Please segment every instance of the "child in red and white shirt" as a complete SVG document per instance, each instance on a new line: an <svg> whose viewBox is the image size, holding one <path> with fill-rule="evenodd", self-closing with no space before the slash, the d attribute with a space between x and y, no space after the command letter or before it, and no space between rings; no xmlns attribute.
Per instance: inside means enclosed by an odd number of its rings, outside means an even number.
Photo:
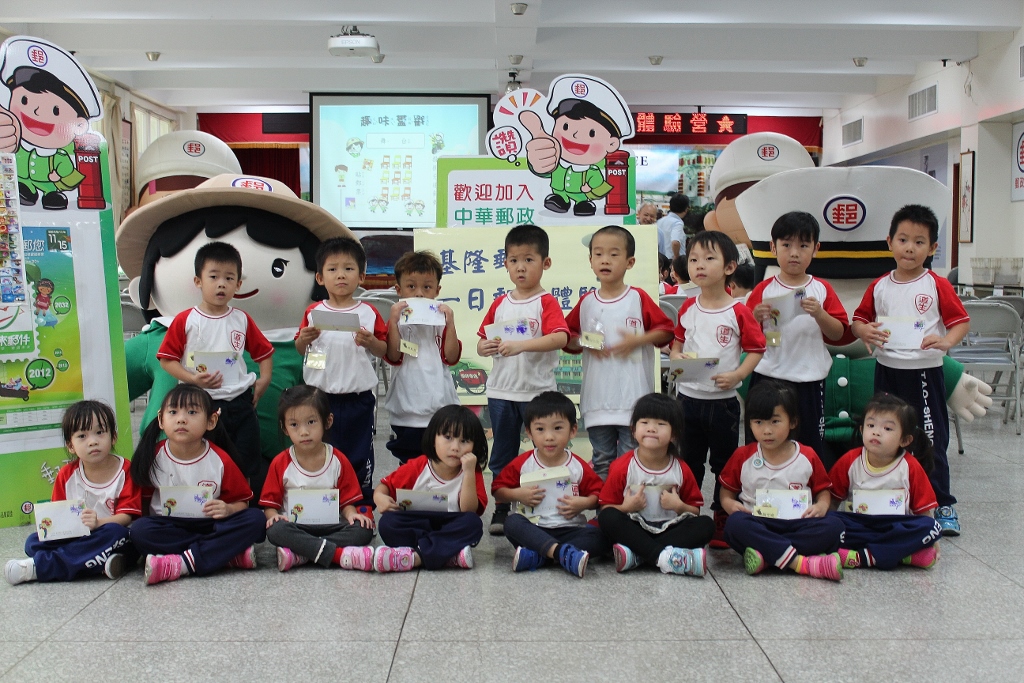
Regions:
<svg viewBox="0 0 1024 683"><path fill-rule="evenodd" d="M129 462L110 451L117 439L115 416L111 408L102 402L86 400L70 405L62 419L62 428L66 447L73 460L59 470L51 496L52 501L82 501L81 522L90 530L88 535L67 539L49 541L34 532L26 539L25 548L28 559L9 561L5 567L5 577L12 585L29 581L68 581L80 576L102 574L112 579L119 578L133 566L137 556L130 542L128 524L141 514L141 494L129 476Z"/></svg>
<svg viewBox="0 0 1024 683"><path fill-rule="evenodd" d="M430 570L445 567L473 568L472 547L479 542L483 532L480 518L488 503L482 471L487 459L487 442L481 422L470 409L460 405L450 405L439 410L429 421L424 439L425 454L406 463L384 478L374 491L374 500L379 516L378 529L383 545L377 548L373 560L374 569L379 572L407 571L420 566ZM446 511L407 510L398 505L400 490L422 491L447 497Z"/></svg>

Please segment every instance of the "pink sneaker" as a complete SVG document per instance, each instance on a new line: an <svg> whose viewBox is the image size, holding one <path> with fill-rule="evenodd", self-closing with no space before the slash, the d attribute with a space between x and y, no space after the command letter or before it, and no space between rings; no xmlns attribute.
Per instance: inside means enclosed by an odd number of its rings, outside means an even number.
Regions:
<svg viewBox="0 0 1024 683"><path fill-rule="evenodd" d="M841 548L836 552L838 552L843 569L849 569L861 567L861 560L860 555L857 551Z"/></svg>
<svg viewBox="0 0 1024 683"><path fill-rule="evenodd" d="M908 557L901 560L903 564L926 569L933 567L939 559L939 548L937 544L933 544L932 546L925 548L914 553Z"/></svg>
<svg viewBox="0 0 1024 683"><path fill-rule="evenodd" d="M370 546L347 546L342 549L339 566L343 569L363 571L373 571L374 567L374 548Z"/></svg>
<svg viewBox="0 0 1024 683"><path fill-rule="evenodd" d="M821 578L836 581L840 581L843 577L842 561L838 553L833 553L826 555L805 556L800 568L799 573L816 578Z"/></svg>
<svg viewBox="0 0 1024 683"><path fill-rule="evenodd" d="M457 555L452 557L445 565L447 567L468 569L472 569L474 564L471 546L465 546Z"/></svg>
<svg viewBox="0 0 1024 683"><path fill-rule="evenodd" d="M380 546L375 549L373 560L373 566L374 570L381 573L394 572L402 572L414 569L415 555L413 548L407 547L396 547Z"/></svg>
<svg viewBox="0 0 1024 683"><path fill-rule="evenodd" d="M230 560L228 566L237 568L250 570L256 568L255 546L250 546Z"/></svg>
<svg viewBox="0 0 1024 683"><path fill-rule="evenodd" d="M147 555L145 563L145 570L144 577L146 585L152 585L167 581L174 581L180 578L182 571L182 566L183 558L179 555Z"/></svg>
<svg viewBox="0 0 1024 683"><path fill-rule="evenodd" d="M303 565L309 562L308 558L295 554L291 549L283 547L277 547L277 560L278 570L281 572L289 571L291 568Z"/></svg>

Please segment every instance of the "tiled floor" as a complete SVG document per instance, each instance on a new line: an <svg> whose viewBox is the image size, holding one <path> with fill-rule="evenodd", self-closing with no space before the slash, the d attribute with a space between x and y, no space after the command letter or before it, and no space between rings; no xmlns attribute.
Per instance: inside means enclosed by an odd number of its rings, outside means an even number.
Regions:
<svg viewBox="0 0 1024 683"><path fill-rule="evenodd" d="M713 551L706 579L676 577L641 568L621 577L606 563L592 565L584 581L554 569L522 575L510 572L512 549L504 539L486 536L475 552L476 569L379 575L304 567L282 575L272 568L273 548L260 547L261 568L254 572L226 571L215 576L146 588L138 571L114 582L100 578L64 584L10 586L0 580L0 681L131 681L240 680L446 681L558 680L825 681L1024 681L1024 538L1019 521L1024 515L1024 441L992 415L966 428L967 455L952 454L952 473L965 535L942 543L942 559L934 570L850 570L840 585L779 573L749 577L732 551ZM20 557L27 528L0 530L0 558ZM396 465L378 438L378 475Z"/></svg>

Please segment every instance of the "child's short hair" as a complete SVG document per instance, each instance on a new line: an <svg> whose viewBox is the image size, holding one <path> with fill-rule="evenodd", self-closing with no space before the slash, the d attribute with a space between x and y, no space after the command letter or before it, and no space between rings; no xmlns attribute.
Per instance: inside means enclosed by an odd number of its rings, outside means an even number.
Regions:
<svg viewBox="0 0 1024 683"><path fill-rule="evenodd" d="M592 254L593 243L593 239L599 235L604 234L616 235L621 237L624 241L627 254L627 257L631 258L635 256L635 239L631 233L625 228L621 226L611 225L600 228L592 235L588 245L588 249Z"/></svg>
<svg viewBox="0 0 1024 683"><path fill-rule="evenodd" d="M669 423L672 431L672 441L669 447L669 453L674 457L681 457L681 444L683 436L684 417L681 405L678 401L666 395L656 393L652 393L641 397L635 402L630 421L630 433L635 433L636 424L642 419L662 420Z"/></svg>
<svg viewBox="0 0 1024 683"><path fill-rule="evenodd" d="M914 204L908 204L899 209L894 215L891 222L889 232L890 239L895 236L899 224L905 221L919 224L927 228L929 232L930 243L934 245L938 240L939 227L938 220L934 212L926 206Z"/></svg>
<svg viewBox="0 0 1024 683"><path fill-rule="evenodd" d="M817 244L820 238L820 225L814 216L809 213L801 211L793 211L782 215L774 223L771 230L771 236L772 242L795 239L802 241L807 241Z"/></svg>
<svg viewBox="0 0 1024 683"><path fill-rule="evenodd" d="M318 415L326 431L327 423L331 415L331 408L326 394L316 387L309 385L297 385L285 389L280 396L278 410L278 419L281 430L285 431L286 416L289 411L302 406L307 406L313 409Z"/></svg>
<svg viewBox="0 0 1024 683"><path fill-rule="evenodd" d="M669 211L677 214L682 213L688 210L690 206L690 199L684 194L680 192L672 195L669 201Z"/></svg>
<svg viewBox="0 0 1024 683"><path fill-rule="evenodd" d="M534 420L551 416L564 417L573 428L577 423L576 408L570 399L560 392L552 391L544 391L527 403L524 412L524 423L528 431Z"/></svg>
<svg viewBox="0 0 1024 683"><path fill-rule="evenodd" d="M658 252L659 274L666 279L670 272L672 265L671 260L663 254Z"/></svg>
<svg viewBox="0 0 1024 683"><path fill-rule="evenodd" d="M356 261L360 275L365 274L366 266L366 257L364 249L357 240L347 237L334 237L322 242L316 252L316 272L322 275L325 262L332 256L343 255L351 256Z"/></svg>
<svg viewBox="0 0 1024 683"><path fill-rule="evenodd" d="M12 89L21 87L32 93L37 94L47 93L55 95L72 107L79 118L88 119L87 109L81 99L74 94L62 81L50 72L35 68L30 66L17 68L7 84Z"/></svg>
<svg viewBox="0 0 1024 683"><path fill-rule="evenodd" d="M431 418L424 433L421 443L423 452L431 462L439 462L441 458L436 454L435 440L438 435L469 439L473 444L473 452L477 457L477 471L482 470L486 465L488 454L486 435L478 417L467 407L455 404L442 407Z"/></svg>
<svg viewBox="0 0 1024 683"><path fill-rule="evenodd" d="M791 422L791 428L797 426L799 422L799 404L798 397L794 389L788 384L780 381L769 379L763 379L750 388L745 405L745 412L748 423L752 420L770 420L776 407L781 407Z"/></svg>
<svg viewBox="0 0 1024 683"><path fill-rule="evenodd" d="M934 450L930 439L919 425L917 412L911 405L898 396L884 392L878 392L865 404L864 415L861 421L861 429L863 429L864 422L869 414L887 413L895 416L901 428L902 436L910 435L913 439L907 450L911 452L919 462L926 473L930 473L934 466Z"/></svg>
<svg viewBox="0 0 1024 683"><path fill-rule="evenodd" d="M698 245L707 250L717 249L721 253L725 265L732 263L739 263L739 252L734 242L726 233L715 230L705 230L698 233L692 237L687 245L686 254L687 260L694 246Z"/></svg>
<svg viewBox="0 0 1024 683"><path fill-rule="evenodd" d="M240 253L234 246L224 242L214 241L204 245L197 250L194 261L195 277L201 277L203 269L208 262L223 264L230 264L236 266L238 278L242 277L242 262Z"/></svg>
<svg viewBox="0 0 1024 683"><path fill-rule="evenodd" d="M681 254L675 258L671 262L672 271L684 280L688 277L688 271L687 267L688 263L688 256L685 254Z"/></svg>
<svg viewBox="0 0 1024 683"><path fill-rule="evenodd" d="M65 444L69 444L75 433L92 429L94 425L101 429L110 432L112 436L112 440L116 441L117 435L116 419L113 411L106 403L93 400L81 400L68 407L62 420L62 431Z"/></svg>
<svg viewBox="0 0 1024 683"><path fill-rule="evenodd" d="M585 118L590 119L604 127L613 137L620 138L622 134L614 120L589 100L582 100L570 98L561 101L550 115L555 119L563 116L571 120L577 121Z"/></svg>
<svg viewBox="0 0 1024 683"><path fill-rule="evenodd" d="M755 269L753 265L749 263L740 263L729 278L729 282L733 287L737 287L746 290L752 290L756 283Z"/></svg>
<svg viewBox="0 0 1024 683"><path fill-rule="evenodd" d="M403 276L414 273L431 274L435 275L440 284L443 272L442 264L436 255L430 251L424 250L407 252L401 256L395 264L394 271L397 283L401 284Z"/></svg>
<svg viewBox="0 0 1024 683"><path fill-rule="evenodd" d="M505 240L505 251L507 252L511 246L525 246L534 247L543 260L549 256L549 239L547 234L543 229L538 226L530 224L523 224L513 227L507 234Z"/></svg>

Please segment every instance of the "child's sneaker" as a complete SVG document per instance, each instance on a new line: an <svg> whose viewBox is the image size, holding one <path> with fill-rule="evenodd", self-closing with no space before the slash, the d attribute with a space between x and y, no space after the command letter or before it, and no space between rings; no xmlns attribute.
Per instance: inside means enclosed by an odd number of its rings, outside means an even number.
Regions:
<svg viewBox="0 0 1024 683"><path fill-rule="evenodd" d="M939 559L939 548L937 544L934 544L927 548L917 551L910 556L902 560L902 564L927 569L933 567Z"/></svg>
<svg viewBox="0 0 1024 683"><path fill-rule="evenodd" d="M466 546L455 556L454 556L446 563L445 567L468 569L472 569L474 565L471 546Z"/></svg>
<svg viewBox="0 0 1024 683"><path fill-rule="evenodd" d="M641 564L640 558L627 546L620 544L614 544L612 548L616 571L620 573L633 569Z"/></svg>
<svg viewBox="0 0 1024 683"><path fill-rule="evenodd" d="M703 548L690 549L667 546L660 555L657 564L662 573L671 573L690 576L703 577L706 571L706 554Z"/></svg>
<svg viewBox="0 0 1024 683"><path fill-rule="evenodd" d="M249 546L248 548L234 557L229 561L228 566L236 568L251 570L256 568L255 546Z"/></svg>
<svg viewBox="0 0 1024 683"><path fill-rule="evenodd" d="M580 578L584 577L590 554L586 551L582 551L570 544L562 544L559 549L558 556L559 564L568 572Z"/></svg>
<svg viewBox="0 0 1024 683"><path fill-rule="evenodd" d="M117 579L123 576L129 569L128 563L126 555L119 553L112 553L106 560L104 564L103 573L108 579Z"/></svg>
<svg viewBox="0 0 1024 683"><path fill-rule="evenodd" d="M36 580L36 570L33 557L19 560L11 560L6 563L4 570L4 574L6 579L11 585L15 585Z"/></svg>
<svg viewBox="0 0 1024 683"><path fill-rule="evenodd" d="M145 563L145 567L144 580L146 585L153 585L161 582L178 580L181 576L183 559L181 555L174 554L172 555L147 555Z"/></svg>
<svg viewBox="0 0 1024 683"><path fill-rule="evenodd" d="M536 552L528 548L522 547L517 547L513 559L512 567L514 572L535 571L546 564L547 558Z"/></svg>
<svg viewBox="0 0 1024 683"><path fill-rule="evenodd" d="M381 573L410 571L414 568L415 556L415 551L409 547L398 547L380 546L375 549L373 560L373 566L376 571Z"/></svg>
<svg viewBox="0 0 1024 683"><path fill-rule="evenodd" d="M495 536L500 536L504 535L504 524L509 514L509 510L500 507L496 507L491 519L489 527L489 534Z"/></svg>
<svg viewBox="0 0 1024 683"><path fill-rule="evenodd" d="M714 511L715 532L709 544L711 548L718 549L726 549L730 547L725 540L724 533L725 525L729 515L723 510Z"/></svg>
<svg viewBox="0 0 1024 683"><path fill-rule="evenodd" d="M295 567L308 563L308 558L295 554L291 549L284 547L277 547L277 564L279 572L286 572Z"/></svg>
<svg viewBox="0 0 1024 683"><path fill-rule="evenodd" d="M942 506L937 509L935 513L935 520L940 524L942 536L960 536L961 530L957 512L953 506Z"/></svg>
<svg viewBox="0 0 1024 683"><path fill-rule="evenodd" d="M342 569L362 571L373 571L374 548L371 546L347 546L342 549L339 565Z"/></svg>
<svg viewBox="0 0 1024 683"><path fill-rule="evenodd" d="M857 551L841 548L837 551L840 557L841 564L844 569L849 569L861 567L861 560L860 555Z"/></svg>
<svg viewBox="0 0 1024 683"><path fill-rule="evenodd" d="M821 578L836 581L840 581L843 577L843 573L842 562L838 553L833 553L825 555L803 556L798 573L810 576L814 578Z"/></svg>
<svg viewBox="0 0 1024 683"><path fill-rule="evenodd" d="M766 564L764 560L763 556L760 552L753 548L749 547L745 549L743 556L744 567L748 575L755 575L761 573L766 568Z"/></svg>

